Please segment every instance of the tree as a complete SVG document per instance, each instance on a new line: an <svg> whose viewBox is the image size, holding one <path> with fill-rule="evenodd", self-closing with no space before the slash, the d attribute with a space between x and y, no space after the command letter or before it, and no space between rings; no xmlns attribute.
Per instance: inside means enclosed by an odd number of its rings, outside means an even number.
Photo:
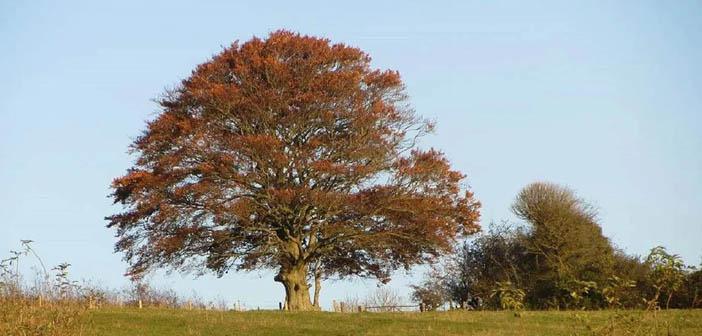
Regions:
<svg viewBox="0 0 702 336"><path fill-rule="evenodd" d="M522 287L529 277L531 266L525 257L527 252L523 244L524 229L510 226L506 221L498 224L491 223L488 228L472 238L461 243L453 253L442 258L439 263L433 264L420 285L412 286L415 300L425 302L429 307L431 301L438 302L439 298L450 303L451 308L456 307L462 309L478 308L484 305L489 308L500 308L500 303L498 297L492 295L498 283L505 282L513 283L518 287Z"/></svg>
<svg viewBox="0 0 702 336"><path fill-rule="evenodd" d="M445 275L443 281L450 298L461 308L467 308L465 304L474 299L486 299L490 298L494 288L498 282L509 282L521 287L524 275L528 273L524 258L526 252L521 239L523 232L510 226L506 223L496 224L492 223L489 228L474 239L464 242L455 254L448 258L443 266ZM485 303L494 307L499 307L499 302L493 300Z"/></svg>
<svg viewBox="0 0 702 336"><path fill-rule="evenodd" d="M524 299L526 295L525 291L517 287L509 281L504 282L498 282L496 288L492 292L491 296L497 298L500 304L500 307L505 310L513 310L516 316L521 317L521 312L524 308Z"/></svg>
<svg viewBox="0 0 702 336"><path fill-rule="evenodd" d="M420 285L411 285L412 293L412 299L420 304L422 309L429 311L433 311L439 308L447 301L446 288L439 274L432 274L432 271L424 280Z"/></svg>
<svg viewBox="0 0 702 336"><path fill-rule="evenodd" d="M644 298L653 296L654 289L650 277L650 269L640 257L635 255L629 255L621 250L615 250L614 257L613 276L619 278L624 282L633 282L634 286L632 287L625 286L622 291L618 291L621 307L634 308L645 308L645 303ZM606 290L610 285L618 286L608 279L607 283L603 291L603 295L609 306L611 306L609 298L607 298L612 296Z"/></svg>
<svg viewBox="0 0 702 336"><path fill-rule="evenodd" d="M592 301L589 305L600 306L605 304L599 292L590 290L589 282L604 283L611 274L614 261L614 250L610 242L602 233L597 221L597 213L593 207L578 197L572 190L555 184L538 182L528 185L519 193L512 207L515 214L530 225L529 231L525 236L524 244L532 259L530 263L533 268L531 283L533 287L529 289L531 303L540 306L559 306L567 308L572 305ZM583 298L579 293L589 296Z"/></svg>
<svg viewBox="0 0 702 336"><path fill-rule="evenodd" d="M620 308L622 305L622 298L626 296L626 292L635 287L637 283L633 280L626 279L613 275L608 280L605 286L602 291L609 308Z"/></svg>
<svg viewBox="0 0 702 336"><path fill-rule="evenodd" d="M654 296L648 301L651 308L657 306L660 295L664 290L667 294L666 309L670 307L670 302L674 292L678 290L683 285L685 278L684 264L678 255L669 254L663 246L657 246L652 249L646 259L646 263L650 268L650 275L655 291Z"/></svg>
<svg viewBox="0 0 702 336"><path fill-rule="evenodd" d="M410 108L399 73L370 68L370 57L361 50L319 38L278 30L264 39L254 38L242 44L236 42L197 68L176 88L166 93L159 102L162 110L130 147L138 159L125 175L114 180L112 196L125 210L106 218L118 237L115 250L123 252L130 265L129 274L136 277L153 268L163 267L180 270L212 271L221 276L229 270L277 269L274 280L283 283L289 310L314 310L309 297L308 277L351 276L373 277L386 282L392 270L422 263L451 250L455 239L478 231L479 205L471 193L461 187L464 175L452 169L443 154L435 149L421 150L415 146L418 138L433 128Z"/></svg>
<svg viewBox="0 0 702 336"><path fill-rule="evenodd" d="M687 294L684 298L688 299L679 306L683 307L698 308L702 308L702 266L699 268L691 267L690 271L686 277L685 285L686 293Z"/></svg>

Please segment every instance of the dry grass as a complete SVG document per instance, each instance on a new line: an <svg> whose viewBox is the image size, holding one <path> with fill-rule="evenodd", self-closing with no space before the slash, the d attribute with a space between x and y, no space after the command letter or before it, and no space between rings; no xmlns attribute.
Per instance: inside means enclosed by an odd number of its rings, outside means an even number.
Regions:
<svg viewBox="0 0 702 336"><path fill-rule="evenodd" d="M38 298L32 298L20 296L6 296L0 298L0 335L7 336L69 336L92 335L87 327L85 312L87 307L79 302L61 301L40 302Z"/></svg>

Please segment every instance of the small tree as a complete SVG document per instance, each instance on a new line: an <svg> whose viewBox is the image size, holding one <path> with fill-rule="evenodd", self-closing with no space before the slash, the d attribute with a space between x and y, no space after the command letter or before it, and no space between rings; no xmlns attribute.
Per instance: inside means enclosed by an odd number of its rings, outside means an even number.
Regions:
<svg viewBox="0 0 702 336"><path fill-rule="evenodd" d="M632 280L628 280L614 275L608 279L605 287L603 288L602 293L607 303L610 308L620 308L622 304L621 303L621 299L625 295L627 291L636 286L636 282Z"/></svg>
<svg viewBox="0 0 702 336"><path fill-rule="evenodd" d="M526 252L521 239L523 232L505 223L496 224L492 222L487 230L480 233L474 238L463 243L454 254L444 260L438 269L428 274L434 283L439 283L443 284L448 299L455 303L461 308L466 308L471 301L482 301L490 296L496 282L510 281L519 287L526 273L524 256Z"/></svg>
<svg viewBox="0 0 702 336"><path fill-rule="evenodd" d="M654 295L648 302L649 308L655 307L658 303L659 297L663 292L667 292L666 309L668 309L674 292L679 289L685 279L684 263L678 255L669 254L663 246L657 246L651 250L646 260L646 264L650 267L651 271L650 275L655 291Z"/></svg>
<svg viewBox="0 0 702 336"><path fill-rule="evenodd" d="M516 287L512 282L508 281L496 283L496 288L492 292L491 297L497 297L498 300L502 309L515 311L515 316L521 316L521 312L524 308L524 299L526 295L525 291Z"/></svg>
<svg viewBox="0 0 702 336"><path fill-rule="evenodd" d="M425 310L433 311L442 306L446 301L446 293L444 287L440 281L434 281L433 276L424 281L421 285L412 285L411 288L413 289L412 298L423 306Z"/></svg>

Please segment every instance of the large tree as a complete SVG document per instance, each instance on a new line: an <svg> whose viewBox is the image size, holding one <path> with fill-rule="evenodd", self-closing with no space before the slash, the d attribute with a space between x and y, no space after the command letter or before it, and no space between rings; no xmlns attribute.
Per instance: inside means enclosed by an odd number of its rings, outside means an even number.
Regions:
<svg viewBox="0 0 702 336"><path fill-rule="evenodd" d="M529 185L520 191L512 207L514 213L529 224L528 231L524 238L524 245L532 259L528 262L532 269L527 280L530 284L528 299L532 305L542 307L569 307L580 304L577 293L586 292L588 305L598 305L602 298L594 297L594 291L587 286L596 286L603 283L613 273L614 250L608 238L604 236L598 223L596 209L579 197L571 189L552 183L537 182Z"/></svg>
<svg viewBox="0 0 702 336"><path fill-rule="evenodd" d="M284 284L288 309L309 310L317 308L310 302L308 279L315 276L317 297L321 277L365 276L387 281L391 271L422 263L450 250L456 239L478 231L479 204L462 183L465 175L452 169L443 154L435 149L422 150L415 147L417 138L433 128L431 124L417 116L407 103L403 84L397 72L371 69L369 56L358 49L324 39L277 30L265 39L254 38L242 44L235 43L198 67L178 87L167 92L160 101L161 112L131 146L137 160L132 168L113 182L113 199L124 206L123 212L107 217L118 238L115 249L124 253L133 277L158 267L182 270L214 271L220 276L229 270L276 269L275 280Z"/></svg>

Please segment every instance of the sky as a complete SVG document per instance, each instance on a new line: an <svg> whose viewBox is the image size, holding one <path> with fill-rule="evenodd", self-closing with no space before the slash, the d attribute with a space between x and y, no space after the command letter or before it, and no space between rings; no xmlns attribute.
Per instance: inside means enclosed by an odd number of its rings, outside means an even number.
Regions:
<svg viewBox="0 0 702 336"><path fill-rule="evenodd" d="M455 1L357 1L334 4L327 1L259 1L246 3L197 1L94 1L0 1L0 259L19 247L19 239L31 239L46 264L71 263L71 277L115 288L128 284L121 255L113 253L114 232L105 227L104 217L119 210L108 197L110 180L123 174L135 158L126 152L129 144L160 111L152 100L190 74L192 69L236 40L244 41L283 28L358 47L371 54L373 67L399 70L417 113L437 122L437 133L423 139L422 146L443 150L456 168L468 176L467 183L482 203L482 225L501 220L517 221L508 209L519 189L534 181L548 181L566 185L597 207L604 234L628 253L644 255L655 245L663 245L693 266L702 263L702 15L702 1ZM157 272L148 279L157 286L174 288L183 295L237 300L250 307L273 308L284 298L283 287L272 281L272 272L230 273L222 278ZM324 283L322 302L327 309L332 300L364 295L377 287L375 282L355 279ZM421 280L421 267L409 273L399 272L389 286L406 297L409 285Z"/></svg>

